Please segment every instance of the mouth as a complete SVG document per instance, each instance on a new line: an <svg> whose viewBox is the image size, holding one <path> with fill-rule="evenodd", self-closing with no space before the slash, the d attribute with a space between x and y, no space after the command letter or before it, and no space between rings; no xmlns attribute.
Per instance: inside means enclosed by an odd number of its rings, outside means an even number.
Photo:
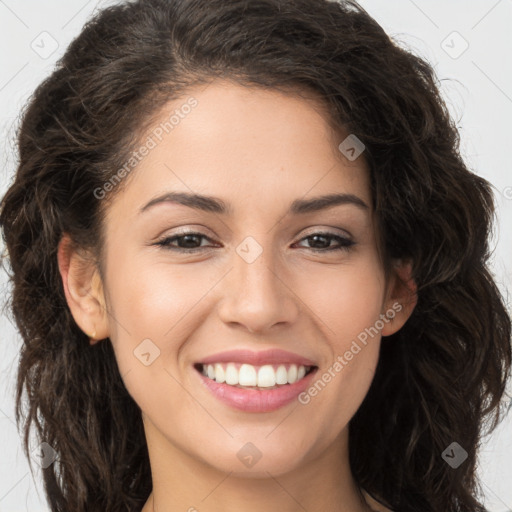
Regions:
<svg viewBox="0 0 512 512"><path fill-rule="evenodd" d="M290 363L276 364L253 365L248 363L228 362L226 363L217 363L211 364L197 363L194 367L202 376L217 383L242 389L265 390L271 390L292 385L300 381L317 369L315 365L305 365Z"/></svg>
<svg viewBox="0 0 512 512"><path fill-rule="evenodd" d="M208 357L193 365L195 373L208 392L222 404L238 411L254 413L262 413L274 411L287 405L298 399L299 395L309 387L318 368L313 361L292 353L275 349L258 352L243 350L234 350Z"/></svg>

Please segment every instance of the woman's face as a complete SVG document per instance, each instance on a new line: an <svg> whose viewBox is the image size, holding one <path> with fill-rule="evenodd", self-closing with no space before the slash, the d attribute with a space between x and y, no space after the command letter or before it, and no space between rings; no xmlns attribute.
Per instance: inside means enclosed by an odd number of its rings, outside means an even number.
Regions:
<svg viewBox="0 0 512 512"><path fill-rule="evenodd" d="M372 216L368 170L363 155L355 159L345 157L337 146L349 135L335 136L313 102L279 93L217 81L204 88L190 90L192 108L182 108L190 97L168 104L148 133L154 140L107 211L103 290L108 312L103 327L111 340L126 388L142 410L148 445L174 457L178 453L226 472L282 474L326 454L343 450L348 424L367 393L377 364L381 334L397 328L397 318L389 322L378 321L394 305L378 254ZM160 128L177 109L181 114L171 130ZM342 195L340 201L310 203L313 199L332 194ZM172 200L171 194L206 196L213 199Z"/></svg>

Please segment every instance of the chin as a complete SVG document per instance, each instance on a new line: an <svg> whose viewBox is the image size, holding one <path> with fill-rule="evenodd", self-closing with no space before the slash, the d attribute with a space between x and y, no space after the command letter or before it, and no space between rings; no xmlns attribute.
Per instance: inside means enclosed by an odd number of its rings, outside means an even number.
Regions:
<svg viewBox="0 0 512 512"><path fill-rule="evenodd" d="M269 474L276 476L295 471L303 462L306 455L298 452L297 447L302 443L298 442L290 442L290 438L286 440L277 436L271 441L265 439L266 432L257 439L252 437L253 441L249 441L250 437L244 437L244 441L240 441L240 438L232 440L229 445L223 448L219 446L205 458L203 453L201 457L207 465L225 473L231 473L235 476L243 478L268 478Z"/></svg>

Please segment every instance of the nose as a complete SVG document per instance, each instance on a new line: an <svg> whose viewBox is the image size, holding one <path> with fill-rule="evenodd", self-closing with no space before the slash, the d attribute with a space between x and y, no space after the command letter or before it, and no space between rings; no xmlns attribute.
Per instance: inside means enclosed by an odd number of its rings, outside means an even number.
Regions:
<svg viewBox="0 0 512 512"><path fill-rule="evenodd" d="M248 262L235 251L233 257L233 267L223 281L222 299L219 305L219 316L223 322L232 326L242 326L251 333L264 333L277 324L283 326L293 324L298 318L300 301L294 293L288 275L283 269L282 265L277 266L271 250L265 248L259 256L252 262Z"/></svg>

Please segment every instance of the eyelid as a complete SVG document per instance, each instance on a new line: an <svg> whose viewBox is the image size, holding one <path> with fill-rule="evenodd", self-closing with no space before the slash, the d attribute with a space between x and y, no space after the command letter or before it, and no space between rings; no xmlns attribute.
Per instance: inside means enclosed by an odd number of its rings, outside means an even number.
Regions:
<svg viewBox="0 0 512 512"><path fill-rule="evenodd" d="M304 231L300 231L296 236L301 235L301 238L309 236L320 233L332 235L335 235L353 240L352 234L348 231L342 228L329 226L320 227L316 226L311 228L311 231L307 230L303 232Z"/></svg>
<svg viewBox="0 0 512 512"><path fill-rule="evenodd" d="M154 238L153 242L156 242L160 240L163 240L180 236L193 235L203 236L208 239L212 241L218 236L204 225L188 225L184 227L169 228L164 231L159 235Z"/></svg>

